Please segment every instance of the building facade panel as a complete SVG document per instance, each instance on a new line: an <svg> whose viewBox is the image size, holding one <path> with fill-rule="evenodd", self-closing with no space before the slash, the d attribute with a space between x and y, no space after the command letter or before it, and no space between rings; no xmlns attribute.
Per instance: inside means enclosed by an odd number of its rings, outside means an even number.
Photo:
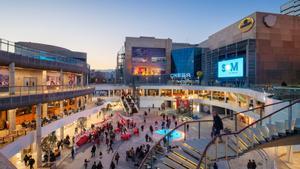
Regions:
<svg viewBox="0 0 300 169"><path fill-rule="evenodd" d="M171 72L171 57L172 39L158 39L151 37L141 37L137 38L131 37L126 37L125 46L125 60L124 79L127 84L131 83L160 82L166 82ZM154 54L158 50L163 50L165 56L159 56L158 59L165 58L166 62L165 66L157 66L157 63L161 61L158 60L157 62L152 59L156 56L150 56L149 53ZM146 72L144 76L143 73L134 75L135 69L141 69L141 71ZM137 51L141 51L141 56L135 56ZM142 53L145 51L148 51L147 54ZM162 69L164 73L159 73ZM135 63L133 63L133 59L135 59ZM135 53L133 57L133 52ZM149 72L150 69L150 74Z"/></svg>

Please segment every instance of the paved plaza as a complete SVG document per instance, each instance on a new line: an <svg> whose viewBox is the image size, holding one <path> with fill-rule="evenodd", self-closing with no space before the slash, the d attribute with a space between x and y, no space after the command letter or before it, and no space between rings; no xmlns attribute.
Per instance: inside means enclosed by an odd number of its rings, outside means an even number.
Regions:
<svg viewBox="0 0 300 169"><path fill-rule="evenodd" d="M113 145L114 152L107 153L107 147L104 143L100 143L96 150L96 157L91 158L91 148L94 143L87 143L76 150L75 160L72 159L70 153L70 149L64 148L62 151L62 156L56 160L57 168L60 169L84 169L84 159L90 160L87 168L91 168L95 161L97 165L99 161L101 161L104 169L109 169L114 154L117 150L120 156L119 164L115 168L122 169L127 169L138 168L133 164L137 163L130 159L126 162L126 153L131 147L135 148L143 144L149 144L152 146L160 137L153 138L154 142L145 143L145 135L147 134L154 137L149 130L150 125L154 126L155 121L158 121L158 128L160 128L162 118L159 114L157 109L149 109L151 110L146 119L146 123L144 123L144 112L149 110L147 109L140 109L138 113L134 114L131 119L136 122L138 129L144 124L144 131L137 136L133 135L128 141L122 141L118 134L114 144ZM275 166L279 166L284 169L288 169L287 165L283 163L280 159L276 160L276 164L270 159L274 159L274 148L270 148L265 150L270 156L263 156L261 152L255 151L245 154L235 159L227 161L222 161L218 162L219 168L238 168L240 167L245 168L249 159L254 159L258 165L257 164L257 169L272 168ZM210 138L212 125L210 122L201 124L201 129L200 138ZM191 123L186 136L187 139L193 139L198 138L198 123ZM88 117L87 124L88 127L103 120L105 113L94 114ZM10 160L15 163L18 169L25 169L30 167L25 166L19 154ZM68 135L71 137L76 133L74 133L76 125L75 124L71 124L65 127L65 136ZM224 126L228 128L233 128L233 121L228 119L224 121ZM211 115L207 115L201 114L201 119L205 120L212 119ZM113 118L112 122L115 128L116 127L116 123L120 118ZM182 139L177 142L175 140L174 144L179 144L183 141ZM172 119L171 128L175 127L174 121ZM99 154L101 150L103 154L102 158L100 159ZM114 113L122 111L119 109L114 109ZM177 130L183 132L183 127ZM178 119L178 126L181 121ZM32 154L34 158L37 154ZM57 134L59 135L59 129ZM291 163L290 166L294 166Z"/></svg>

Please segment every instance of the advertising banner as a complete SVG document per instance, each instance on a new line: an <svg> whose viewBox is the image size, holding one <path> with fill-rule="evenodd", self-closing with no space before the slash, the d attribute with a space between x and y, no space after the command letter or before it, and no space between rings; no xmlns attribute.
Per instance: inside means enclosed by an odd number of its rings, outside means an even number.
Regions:
<svg viewBox="0 0 300 169"><path fill-rule="evenodd" d="M8 87L9 85L9 73L8 69L2 68L0 68L0 87Z"/></svg>
<svg viewBox="0 0 300 169"><path fill-rule="evenodd" d="M166 73L166 62L167 64L166 56L166 52L164 48L149 48L137 47L133 47L132 50L132 62L133 68L132 73L135 75L140 75L144 76L151 75L161 75Z"/></svg>
<svg viewBox="0 0 300 169"><path fill-rule="evenodd" d="M60 85L60 77L59 79L60 74L55 72L47 72L47 78L46 82L48 86L59 85Z"/></svg>
<svg viewBox="0 0 300 169"><path fill-rule="evenodd" d="M244 75L244 58L238 58L236 59L226 60L218 62L218 78L228 78L239 77L243 77Z"/></svg>

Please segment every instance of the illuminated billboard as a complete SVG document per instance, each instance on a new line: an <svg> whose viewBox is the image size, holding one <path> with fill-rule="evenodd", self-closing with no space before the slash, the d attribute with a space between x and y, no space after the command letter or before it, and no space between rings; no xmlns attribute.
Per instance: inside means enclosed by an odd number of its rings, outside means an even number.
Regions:
<svg viewBox="0 0 300 169"><path fill-rule="evenodd" d="M228 78L239 77L243 77L244 75L244 58L238 58L234 59L221 61L218 62L218 78Z"/></svg>
<svg viewBox="0 0 300 169"><path fill-rule="evenodd" d="M132 47L132 71L133 75L149 76L150 75L161 75L166 74L167 59L166 58L166 52L165 48L154 48L136 47Z"/></svg>

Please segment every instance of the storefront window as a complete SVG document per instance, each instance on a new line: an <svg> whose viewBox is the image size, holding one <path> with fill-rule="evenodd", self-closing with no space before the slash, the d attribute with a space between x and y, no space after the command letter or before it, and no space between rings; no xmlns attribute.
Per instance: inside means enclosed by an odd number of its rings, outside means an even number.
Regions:
<svg viewBox="0 0 300 169"><path fill-rule="evenodd" d="M172 95L172 90L170 89L162 89L161 94L161 96L166 96L171 97Z"/></svg>

